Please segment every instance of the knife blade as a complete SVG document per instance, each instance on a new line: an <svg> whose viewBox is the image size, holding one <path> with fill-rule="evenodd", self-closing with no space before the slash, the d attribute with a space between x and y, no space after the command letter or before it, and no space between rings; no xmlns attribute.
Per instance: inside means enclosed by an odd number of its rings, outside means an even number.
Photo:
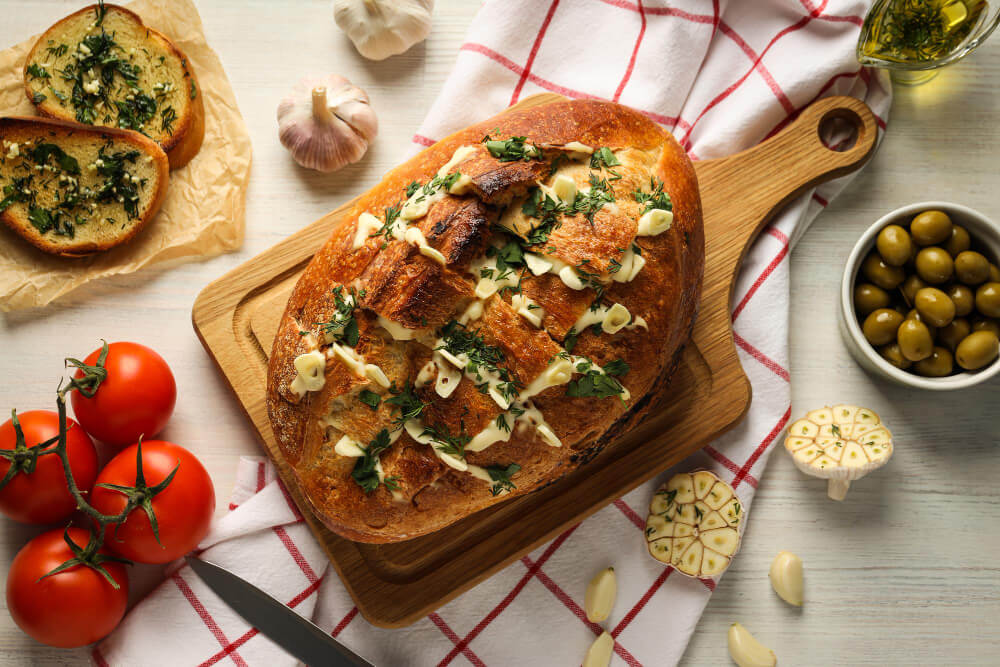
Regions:
<svg viewBox="0 0 1000 667"><path fill-rule="evenodd" d="M314 667L324 666L337 667L374 667L371 663L344 646L330 635L269 594L225 568L193 556L187 556L186 561L205 584L245 620L289 653L307 665Z"/></svg>

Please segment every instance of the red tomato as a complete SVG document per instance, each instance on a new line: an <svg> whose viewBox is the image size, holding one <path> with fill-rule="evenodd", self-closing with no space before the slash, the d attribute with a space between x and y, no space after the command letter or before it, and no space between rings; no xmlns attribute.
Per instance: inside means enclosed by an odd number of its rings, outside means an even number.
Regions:
<svg viewBox="0 0 1000 667"><path fill-rule="evenodd" d="M100 563L120 586L116 590L103 575L91 567L79 564L49 577L42 577L74 556L64 539L62 529L55 529L34 538L17 553L7 574L6 601L11 617L23 631L40 642L62 648L83 646L101 639L117 626L125 613L128 594L128 581L125 566L115 562ZM78 528L68 528L70 537L77 546L84 548L88 542L88 532Z"/></svg>
<svg viewBox="0 0 1000 667"><path fill-rule="evenodd" d="M38 456L34 472L19 472L0 491L0 512L17 521L42 524L59 522L68 518L75 511L76 503L69 491L60 458L54 453ZM90 491L98 472L98 457L92 440L76 422L67 418L67 452L73 476L78 488L85 494ZM25 446L31 447L58 435L59 421L57 412L38 410L19 413L17 417L25 438ZM16 433L12 420L0 424L0 449L14 450L16 446ZM0 480L9 471L11 464L7 458L0 458ZM48 451L55 447L54 443L42 451Z"/></svg>
<svg viewBox="0 0 1000 667"><path fill-rule="evenodd" d="M92 398L88 398L79 391L72 392L71 399L74 414L84 429L99 440L116 447L122 447L137 441L139 437L152 438L162 431L173 411L176 398L176 386L174 378L166 362L153 350L140 344L128 342L118 342L109 344L109 351L104 365L108 375L100 384ZM88 366L96 366L101 350L97 349L83 361ZM83 371L77 371L75 378L83 378Z"/></svg>
<svg viewBox="0 0 1000 667"><path fill-rule="evenodd" d="M198 459L186 449L170 442L153 440L142 442L142 468L146 484L151 488L163 481L177 466L177 471L170 483L152 498L151 503L158 525L159 543L146 512L140 507L132 510L123 524L108 524L105 543L112 550L130 560L145 563L166 563L181 557L194 549L207 532L215 507L214 489L209 475ZM127 497L123 492L96 486L105 483L131 487L136 485L136 463L137 445L132 445L115 456L100 473L91 497L91 504L105 515L119 514L126 507Z"/></svg>

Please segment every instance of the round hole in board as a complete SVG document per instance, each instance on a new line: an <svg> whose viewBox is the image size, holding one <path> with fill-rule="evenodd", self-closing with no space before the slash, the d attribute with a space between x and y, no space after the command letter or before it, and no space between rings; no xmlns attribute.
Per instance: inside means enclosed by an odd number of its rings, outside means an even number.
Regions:
<svg viewBox="0 0 1000 667"><path fill-rule="evenodd" d="M821 120L817 128L820 140L829 150L837 152L846 152L851 150L857 143L862 122L861 118L849 109L839 109L830 112Z"/></svg>

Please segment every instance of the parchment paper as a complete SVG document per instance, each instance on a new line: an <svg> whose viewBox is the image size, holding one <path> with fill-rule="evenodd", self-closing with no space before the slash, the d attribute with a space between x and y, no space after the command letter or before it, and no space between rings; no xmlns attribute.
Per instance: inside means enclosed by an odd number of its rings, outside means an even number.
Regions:
<svg viewBox="0 0 1000 667"><path fill-rule="evenodd" d="M190 0L139 0L126 6L140 15L145 23L171 38L186 55L197 78L206 111L206 129L204 143L196 157L183 168L171 172L167 197L158 215L129 243L84 259L61 258L41 253L0 223L0 310L7 311L42 306L88 282L105 276L131 273L156 262L217 255L237 249L243 241L246 190L251 160L251 143L233 92L218 56L207 44L199 14ZM22 72L26 56L37 36L0 53L0 115L36 115L24 92Z"/></svg>

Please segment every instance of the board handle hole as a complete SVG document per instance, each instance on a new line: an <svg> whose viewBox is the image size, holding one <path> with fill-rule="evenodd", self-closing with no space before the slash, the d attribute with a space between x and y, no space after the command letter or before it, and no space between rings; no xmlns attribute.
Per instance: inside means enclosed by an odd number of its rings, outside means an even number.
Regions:
<svg viewBox="0 0 1000 667"><path fill-rule="evenodd" d="M817 127L818 135L821 142L830 151L846 153L856 146L863 130L864 126L863 122L859 115L850 109L840 108L828 111L820 121Z"/></svg>

